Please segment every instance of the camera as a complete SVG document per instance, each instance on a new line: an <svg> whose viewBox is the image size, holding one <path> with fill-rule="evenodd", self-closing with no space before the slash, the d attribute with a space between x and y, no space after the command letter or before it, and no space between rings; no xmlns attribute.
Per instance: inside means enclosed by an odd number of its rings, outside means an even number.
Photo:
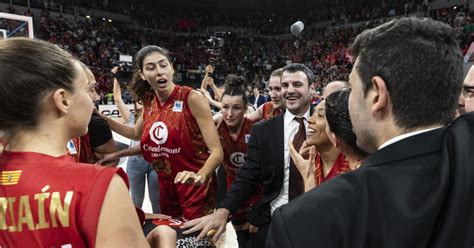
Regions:
<svg viewBox="0 0 474 248"><path fill-rule="evenodd" d="M206 47L211 48L219 48L224 46L224 38L218 37L216 35L213 35L206 39L201 43Z"/></svg>
<svg viewBox="0 0 474 248"><path fill-rule="evenodd" d="M121 84L127 84L131 82L133 75L134 71L133 68L132 57L127 55L120 55L119 61L117 61L111 65L114 67L118 67L118 69L114 76Z"/></svg>
<svg viewBox="0 0 474 248"><path fill-rule="evenodd" d="M221 56L222 50L225 44L225 40L230 34L230 32L216 32L209 36L207 37L202 40L201 45L202 43L201 49L202 47L209 57L208 61L211 65L215 66Z"/></svg>

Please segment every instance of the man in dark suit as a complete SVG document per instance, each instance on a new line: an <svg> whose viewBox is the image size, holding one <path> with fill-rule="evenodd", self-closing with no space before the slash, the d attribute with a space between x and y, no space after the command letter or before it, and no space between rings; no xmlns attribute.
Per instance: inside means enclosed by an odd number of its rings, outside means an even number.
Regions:
<svg viewBox="0 0 474 248"><path fill-rule="evenodd" d="M289 177L296 175L301 176L295 167L295 175L291 167L288 145L300 131L306 132L307 123L310 113L310 102L311 98L310 85L314 80L314 76L310 69L302 64L290 64L284 68L281 81L282 97L286 103L286 112L265 122L255 125L251 133L246 162L216 211L212 214L186 223L182 228L191 228L186 233L191 233L202 229L199 239L203 237L212 229L217 230L214 236L215 240L224 230L229 217L261 186L262 190L261 200L253 208L248 220L251 225L250 231L254 232L251 236L252 247L264 247L268 228L273 210L285 204L299 193L303 192L302 180L298 185L293 185L294 179Z"/></svg>
<svg viewBox="0 0 474 248"><path fill-rule="evenodd" d="M251 95L248 99L249 104L253 106L256 109L266 102L267 102L267 98L265 96L263 91L264 89L262 85L257 86L259 87L254 87L253 91L253 95Z"/></svg>
<svg viewBox="0 0 474 248"><path fill-rule="evenodd" d="M445 134L451 131L447 126L454 118L461 89L463 73L462 56L452 28L443 23L429 19L402 18L363 32L355 40L351 48L356 60L349 78L352 90L349 100L349 109L358 145L367 152L372 153L363 163L360 169L343 174L303 195L274 212L267 242L267 247L349 247L353 248L380 247L470 247L474 246L472 197L467 194L472 191L473 169L465 175L464 184L458 185L457 192L452 191L453 179L449 160L457 161L445 153ZM459 203L468 200L468 208ZM457 213L453 207L458 207L461 211ZM459 166L469 165L465 162ZM469 221L462 222L465 217Z"/></svg>

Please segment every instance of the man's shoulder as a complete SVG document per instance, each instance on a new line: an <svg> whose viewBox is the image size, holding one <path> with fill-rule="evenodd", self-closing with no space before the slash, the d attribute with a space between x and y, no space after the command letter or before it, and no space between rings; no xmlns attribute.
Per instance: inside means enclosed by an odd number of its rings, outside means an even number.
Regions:
<svg viewBox="0 0 474 248"><path fill-rule="evenodd" d="M340 175L330 180L307 192L281 208L281 212L283 216L292 219L311 220L311 218L324 218L321 216L327 216L328 212L339 212L352 209L351 205L357 204L357 200L363 190L363 184L361 184L362 179L368 171L352 171Z"/></svg>
<svg viewBox="0 0 474 248"><path fill-rule="evenodd" d="M283 125L284 118L282 117L285 115L281 114L283 115L278 115L274 117L267 120L264 120L254 124L254 128L270 128L276 125Z"/></svg>

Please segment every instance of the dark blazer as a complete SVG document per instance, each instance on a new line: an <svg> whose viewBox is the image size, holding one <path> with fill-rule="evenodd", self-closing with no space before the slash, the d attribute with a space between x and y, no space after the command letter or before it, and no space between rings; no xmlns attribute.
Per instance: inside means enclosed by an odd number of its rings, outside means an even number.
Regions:
<svg viewBox="0 0 474 248"><path fill-rule="evenodd" d="M452 123L448 130L443 148L443 155L442 162L444 167L449 168L449 174L446 178L445 188L446 196L443 203L442 209L433 232L429 247L432 248L455 247L474 247L474 113L470 113L463 115Z"/></svg>
<svg viewBox="0 0 474 248"><path fill-rule="evenodd" d="M448 167L442 165L442 145L447 128L440 128L404 139L377 151L366 159L360 169L340 175L292 201L274 212L267 240L267 247L306 247L313 246L329 248L335 247L360 248L372 248L428 247L434 227L437 221L446 192L445 187Z"/></svg>
<svg viewBox="0 0 474 248"><path fill-rule="evenodd" d="M258 99L253 95L248 98L248 100L249 104L254 105L256 100L257 102L257 108L259 107L266 102L267 102L267 97L266 99L265 95L259 95Z"/></svg>
<svg viewBox="0 0 474 248"><path fill-rule="evenodd" d="M218 207L230 210L231 214L235 213L241 206L256 190L262 184L262 196L260 202L255 205L249 215L248 220L252 225L258 226L267 223L271 220L270 206L270 202L278 196L282 188L284 173L284 129L283 124L284 122L283 113L269 120L253 126L249 142L247 158L237 177L226 194L223 200L219 203Z"/></svg>

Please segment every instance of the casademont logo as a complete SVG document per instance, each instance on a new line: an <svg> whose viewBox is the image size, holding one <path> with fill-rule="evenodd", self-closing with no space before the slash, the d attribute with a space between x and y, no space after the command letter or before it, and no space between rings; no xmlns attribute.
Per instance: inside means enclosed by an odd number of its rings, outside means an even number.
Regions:
<svg viewBox="0 0 474 248"><path fill-rule="evenodd" d="M155 143L159 145L163 144L167 141L168 135L168 130L166 125L162 122L155 122L150 129L149 134L151 138Z"/></svg>
<svg viewBox="0 0 474 248"><path fill-rule="evenodd" d="M233 165L237 167L241 167L245 162L245 154L241 152L233 152L230 157L230 161Z"/></svg>

